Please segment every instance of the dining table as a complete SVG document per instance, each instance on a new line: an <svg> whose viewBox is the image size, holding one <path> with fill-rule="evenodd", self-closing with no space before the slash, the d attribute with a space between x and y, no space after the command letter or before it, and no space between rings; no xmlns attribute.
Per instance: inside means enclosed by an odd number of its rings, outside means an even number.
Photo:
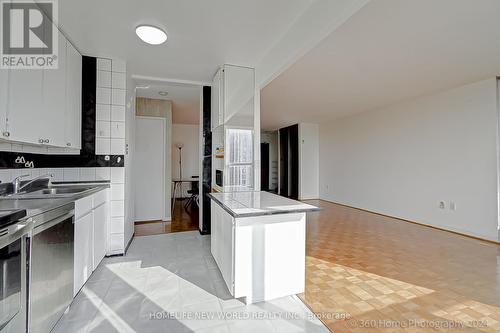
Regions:
<svg viewBox="0 0 500 333"><path fill-rule="evenodd" d="M172 181L173 188L172 193L172 203L171 212L173 216L173 214L175 209L175 205L177 193L179 191L182 196L182 184L185 183L190 183L197 182L199 181L199 177L190 177L188 178L173 178Z"/></svg>

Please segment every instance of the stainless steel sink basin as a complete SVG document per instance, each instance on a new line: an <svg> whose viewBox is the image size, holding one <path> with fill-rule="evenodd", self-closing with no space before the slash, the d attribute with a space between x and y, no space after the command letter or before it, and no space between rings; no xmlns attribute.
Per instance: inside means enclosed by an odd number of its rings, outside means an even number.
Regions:
<svg viewBox="0 0 500 333"><path fill-rule="evenodd" d="M78 193L83 192L90 189L89 187L71 188L73 187L55 187L51 188L43 189L27 193L26 195L49 195L68 194L74 194Z"/></svg>
<svg viewBox="0 0 500 333"><path fill-rule="evenodd" d="M31 199L54 198L60 198L71 197L77 194L80 194L93 189L95 187L89 186L56 186L42 189L33 191L10 195L2 197L0 199L9 199L13 200L18 199Z"/></svg>

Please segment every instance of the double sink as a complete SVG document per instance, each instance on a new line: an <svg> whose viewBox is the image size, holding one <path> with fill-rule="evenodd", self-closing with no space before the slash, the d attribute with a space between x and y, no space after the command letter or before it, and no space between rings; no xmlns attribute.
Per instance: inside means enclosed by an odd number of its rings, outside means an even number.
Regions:
<svg viewBox="0 0 500 333"><path fill-rule="evenodd" d="M28 191L15 194L11 194L0 197L2 199L18 200L21 199L39 199L62 198L71 197L75 195L85 194L85 192L93 190L96 186L79 186L77 185L69 186L52 186L45 188L40 189L36 189L32 191Z"/></svg>

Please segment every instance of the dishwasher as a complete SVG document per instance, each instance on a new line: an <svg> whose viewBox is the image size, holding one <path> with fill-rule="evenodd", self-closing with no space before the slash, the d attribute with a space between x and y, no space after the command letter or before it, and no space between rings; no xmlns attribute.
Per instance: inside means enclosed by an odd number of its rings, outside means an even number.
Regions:
<svg viewBox="0 0 500 333"><path fill-rule="evenodd" d="M28 277L29 281L28 296L28 325L30 333L49 333L72 302L73 296L74 256L74 203L70 203L33 217L33 230L30 238L29 249Z"/></svg>

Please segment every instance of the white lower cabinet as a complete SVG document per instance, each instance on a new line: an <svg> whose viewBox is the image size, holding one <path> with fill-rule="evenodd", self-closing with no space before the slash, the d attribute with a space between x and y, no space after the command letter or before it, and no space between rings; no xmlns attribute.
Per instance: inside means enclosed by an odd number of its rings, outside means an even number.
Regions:
<svg viewBox="0 0 500 333"><path fill-rule="evenodd" d="M74 244L74 295L76 295L90 276L93 270L92 232L93 222L93 212L91 211L84 216L76 220L75 219Z"/></svg>
<svg viewBox="0 0 500 333"><path fill-rule="evenodd" d="M110 214L109 213L109 189L105 189L85 198L80 199L75 202L75 231L74 254L74 295L77 294L105 256L107 247L107 232Z"/></svg>
<svg viewBox="0 0 500 333"><path fill-rule="evenodd" d="M107 202L94 209L94 223L93 234L94 246L93 261L94 267L97 267L102 260L105 256L106 252L107 226L107 222L109 219L109 205Z"/></svg>

